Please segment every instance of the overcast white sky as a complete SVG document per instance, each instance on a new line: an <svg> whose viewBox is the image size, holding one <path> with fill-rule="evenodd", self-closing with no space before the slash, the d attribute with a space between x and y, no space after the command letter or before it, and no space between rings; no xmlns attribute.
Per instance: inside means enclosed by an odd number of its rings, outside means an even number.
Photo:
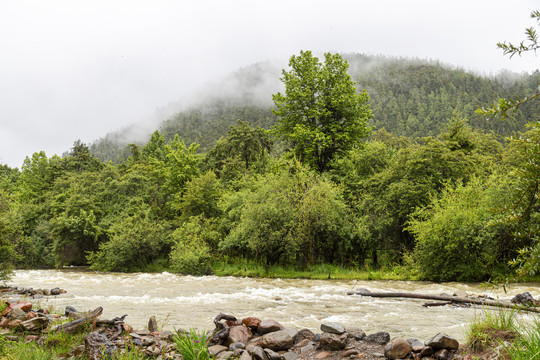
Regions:
<svg viewBox="0 0 540 360"><path fill-rule="evenodd" d="M302 50L368 53L436 59L474 71L497 73L501 69L530 72L540 67L540 58L532 54L510 60L495 47L498 41L521 42L525 27L536 25L530 17L530 11L540 9L540 2L529 0L459 0L447 1L421 0L333 0L274 0L270 1L238 0L154 0L150 1L124 0L0 0L0 162L19 168L25 157L44 149L49 156L66 152L77 138L88 143L112 131L152 115L156 108L178 100L185 94L210 80L252 63L273 59L286 59Z"/></svg>

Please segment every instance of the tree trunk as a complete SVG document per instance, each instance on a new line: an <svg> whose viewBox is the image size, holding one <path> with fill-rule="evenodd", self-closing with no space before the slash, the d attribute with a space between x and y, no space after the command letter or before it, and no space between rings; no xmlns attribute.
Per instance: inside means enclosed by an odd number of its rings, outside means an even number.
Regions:
<svg viewBox="0 0 540 360"><path fill-rule="evenodd" d="M456 303L465 303L498 307L514 309L540 313L540 307L528 306L520 305L505 301L480 298L463 298L455 296L445 295L432 295L428 294L406 293L391 292L379 293L371 292L366 289L360 289L356 291L349 291L347 295L357 295L382 298L395 297L420 299L435 300Z"/></svg>
<svg viewBox="0 0 540 360"><path fill-rule="evenodd" d="M73 334L75 333L86 324L94 321L101 315L103 311L103 307L99 307L76 320L63 324L58 325L51 327L51 331L60 331L64 332L68 334Z"/></svg>

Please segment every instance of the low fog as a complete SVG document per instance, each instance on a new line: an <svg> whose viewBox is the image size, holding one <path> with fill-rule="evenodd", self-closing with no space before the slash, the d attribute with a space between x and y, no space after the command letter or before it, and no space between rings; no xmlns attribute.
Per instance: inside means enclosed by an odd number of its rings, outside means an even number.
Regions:
<svg viewBox="0 0 540 360"><path fill-rule="evenodd" d="M487 75L506 69L519 73L538 69L538 59L533 53L510 59L496 48L496 43L505 40L517 43L524 38L524 28L535 25L529 14L539 5L534 1L521 1L512 5L504 1L456 1L448 2L387 0L371 4L350 0L341 0L336 2L299 0L294 2L281 0L269 2L204 0L196 2L160 1L94 1L90 2L22 0L9 2L0 0L0 127L0 163L19 168L25 157L43 149L49 156L66 152L77 138L87 143L134 123L142 124L141 136L173 113L210 96L250 97L255 101L272 101L264 96L270 89L279 88L279 73L289 57L303 49L319 53L327 52L379 54L437 60ZM260 94L237 94L235 71L262 62L270 62L272 70L261 79Z"/></svg>

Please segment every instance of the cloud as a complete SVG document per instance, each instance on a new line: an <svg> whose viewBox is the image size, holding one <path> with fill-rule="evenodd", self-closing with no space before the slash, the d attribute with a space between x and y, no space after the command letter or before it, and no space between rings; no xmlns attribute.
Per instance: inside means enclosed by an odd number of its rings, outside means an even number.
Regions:
<svg viewBox="0 0 540 360"><path fill-rule="evenodd" d="M500 0L436 2L426 0L365 2L354 0L320 1L294 0L256 1L238 0L225 1L211 0L189 1L126 1L17 0L0 2L0 97L0 160L12 166L20 166L25 156L44 149L50 155L68 150L76 139L89 142L111 131L152 116L156 109L189 95L208 82L241 67L262 61L287 58L301 50L368 53L436 59L477 71L496 72L502 68L519 71L536 69L538 61L533 55L509 60L494 45L503 40L518 42L523 38L524 27L534 25L528 14L538 5L533 1L521 1L512 5Z"/></svg>

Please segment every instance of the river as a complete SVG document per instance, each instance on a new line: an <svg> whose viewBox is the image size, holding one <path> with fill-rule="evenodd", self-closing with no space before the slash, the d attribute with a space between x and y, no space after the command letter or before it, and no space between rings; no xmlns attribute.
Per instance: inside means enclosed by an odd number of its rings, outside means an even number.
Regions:
<svg viewBox="0 0 540 360"><path fill-rule="evenodd" d="M515 294L528 291L536 298L540 293L540 283L512 285L507 294L501 289L486 288L479 284L414 282L408 281L303 280L261 279L206 276L202 277L184 276L167 273L101 273L77 270L17 270L9 284L14 286L50 289L56 287L66 289L68 293L55 297L49 297L33 301L37 306L54 308L63 312L65 305L72 305L80 311L92 310L101 305L104 309L102 318L111 318L129 314L125 321L136 328L145 328L150 316L155 315L159 326L170 330L184 328L213 329L213 317L220 312L234 315L239 318L253 316L263 319L274 319L286 326L310 329L318 333L320 325L323 321L341 322L344 326L359 327L369 334L378 331L388 331L392 336L415 337L424 340L440 332L445 332L463 342L466 325L477 316L482 316L482 307L467 308L447 306L426 308L422 306L424 300L388 298L373 298L345 295L351 289L366 288L372 291L392 291L437 294L452 294L457 290L478 294L487 294L495 298L509 299Z"/></svg>

